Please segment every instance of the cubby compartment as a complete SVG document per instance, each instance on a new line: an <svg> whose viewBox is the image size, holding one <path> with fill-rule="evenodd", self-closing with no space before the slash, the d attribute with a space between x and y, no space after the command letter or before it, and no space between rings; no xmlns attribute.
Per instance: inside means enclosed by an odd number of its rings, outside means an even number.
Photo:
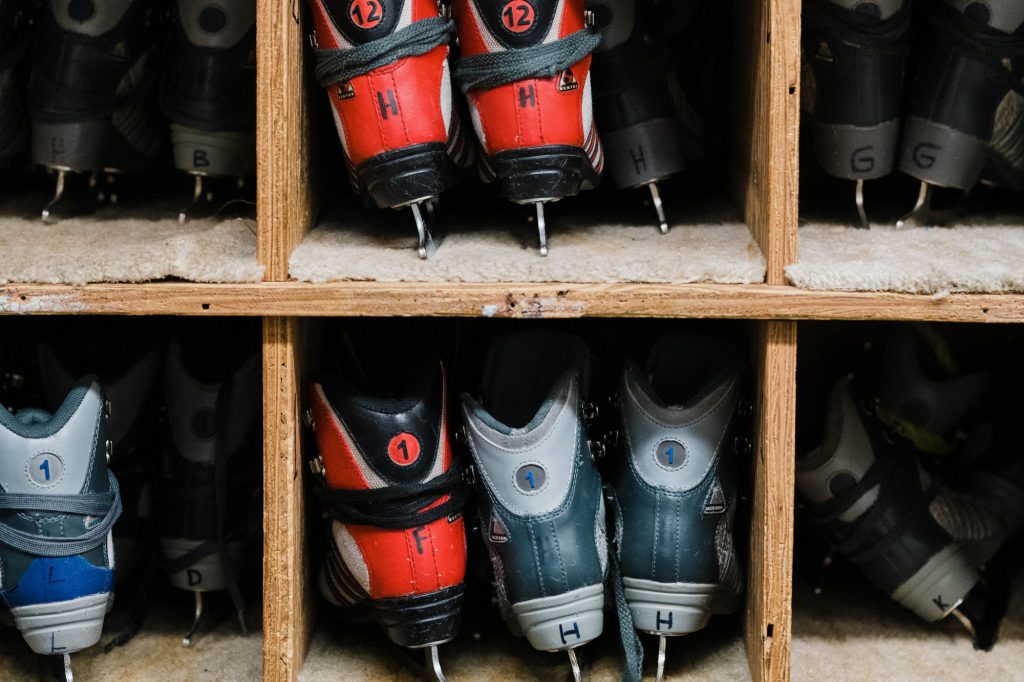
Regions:
<svg viewBox="0 0 1024 682"><path fill-rule="evenodd" d="M1019 326L882 324L814 322L800 325L797 412L797 503L794 558L792 679L953 679L966 676L994 679L1015 679L1023 659L1021 608L1024 575L1016 549L1020 536L1009 510L1024 502L1018 478L1019 458L1008 432L1015 431L1016 387L1024 367L1017 352L1024 332ZM861 523L887 524L889 541L916 558L902 568L909 582L919 564L951 537L981 577L960 603L937 587L931 596L957 612L935 622L927 622L867 579L866 571L879 569L872 559L886 552L883 536L849 535ZM905 509L887 517L873 515L872 499L893 511L893 493L904 495ZM877 491L847 486L883 470ZM957 614L972 620L982 651L972 645L972 636ZM838 451L844 464L831 470L826 457ZM944 540L923 540L933 522ZM850 403L837 397L841 386L850 386ZM836 525L814 522L836 518Z"/></svg>
<svg viewBox="0 0 1024 682"><path fill-rule="evenodd" d="M297 224L289 224L287 241L275 246L276 271L305 283L350 282L506 283L510 282L755 284L763 282L777 246L769 246L768 188L762 173L778 150L767 144L762 95L766 83L760 79L766 54L758 20L768 20L761 3L743 1L697 5L683 35L674 40L678 79L687 104L685 131L699 130L699 158L688 160L686 170L659 185L671 229L662 235L647 188L616 190L606 170L599 188L545 204L550 254L539 256L535 206L511 203L479 180L476 168L466 169L460 185L441 194L436 252L427 260L418 259L413 216L409 209L387 210L363 207L350 190L345 159L331 118L328 94L309 77L287 85L304 98L308 121L307 140L292 163L292 174L308 180L308 186L296 186L292 178L282 178L294 196L289 198ZM302 54L289 54L289 59L306 62L308 72L315 57L307 45ZM467 143L477 146L468 114L462 113ZM455 100L465 97L453 86ZM671 3L660 3L667 12Z"/></svg>
<svg viewBox="0 0 1024 682"><path fill-rule="evenodd" d="M980 58L964 32L953 37L941 26L966 20L968 30L986 29L964 9L948 10L949 2L918 6L894 2L862 22L846 2L804 3L801 31L800 176L798 251L785 270L789 282L802 289L885 292L933 295L952 293L1021 293L1024 289L1019 263L1024 251L1024 214L1021 210L1021 181L1017 165L1019 112L1011 110L1019 95L1012 92L986 98L977 95L995 79L981 68L964 75Z"/></svg>
<svg viewBox="0 0 1024 682"><path fill-rule="evenodd" d="M405 368L443 360L446 372L445 435L454 451L456 465L477 467L459 433L465 431L460 393L479 396L489 348L501 335L517 332L551 332L577 335L587 343L592 359L586 403L594 406L587 431L603 480L610 485L625 457L622 418L612 396L618 393L626 357L643 367L648 353L661 336L677 332L711 338L719 348L736 347L739 366L739 403L727 435L714 445L721 462L731 461L736 471L735 545L745 591L734 614L712 616L708 626L685 637L668 639L668 679L684 675L750 679L749 646L764 646L755 633L745 632L758 604L774 599L762 573L749 568L773 551L754 540L750 528L762 523L754 507L754 411L749 408L758 393L755 367L756 326L745 322L687 322L642 320L520 321L483 321L448 319L323 319L303 325L306 342L300 381L304 421L317 429L303 429L304 543L295 556L307 594L296 617L313 636L298 678L308 680L347 678L415 679L423 673L423 655L391 644L377 623L350 623L319 594L324 585L321 568L333 555L326 514L316 489L322 485L320 462L326 462L330 476L340 476L325 451L318 461L317 440L334 434L324 414L314 403L311 381L322 382L352 447L366 453L367 424L358 432L344 400L386 411L386 397L415 404L421 394L395 389L411 377ZM463 510L468 542L466 593L460 636L440 648L440 660L448 679L529 679L569 675L566 654L534 650L524 639L510 635L498 611L490 564L476 509L477 491ZM618 679L624 662L615 609L605 608L604 635L578 649L586 679ZM646 653L645 674L652 674L657 656L657 637L640 634ZM522 367L486 368L486 372L514 372L526 379L539 369L527 362ZM708 367L716 363L708 348L681 345L670 353L702 353ZM381 466L372 452L360 455L362 471ZM693 379L693 388L718 381L708 369ZM372 585L376 558L366 555ZM605 592L612 594L614 569L610 570ZM685 399L688 404L697 404L704 392ZM414 349L403 341L410 338L420 339ZM363 553L376 551L359 540ZM341 550L350 561L351 546Z"/></svg>
<svg viewBox="0 0 1024 682"><path fill-rule="evenodd" d="M86 176L70 177L67 212L47 222L40 217L53 179L39 169L25 169L22 177L3 176L0 194L0 239L5 255L0 265L0 285L31 283L82 285L93 283L131 283L167 280L215 283L249 283L261 281L265 269L257 263L254 197L242 190L231 205L221 201L222 210L216 215L179 220L180 211L190 205L194 181L184 174L171 171L138 176L115 176L114 186L105 190L88 187ZM96 198L96 193L115 192L116 203Z"/></svg>
<svg viewBox="0 0 1024 682"><path fill-rule="evenodd" d="M93 283L130 283L166 280L229 283L258 282L264 276L256 255L256 1L246 3L196 7L174 3L125 3L102 13L91 3L33 2L5 4L2 89L3 117L0 151L0 285L31 283L78 286Z"/></svg>
<svg viewBox="0 0 1024 682"><path fill-rule="evenodd" d="M101 544L67 554L35 553L27 569L8 532L0 546L3 587L0 679L63 679L62 651L85 646L72 627L57 622L44 643L54 655L36 655L26 642L32 626L12 627L9 610L107 594L108 611L99 624L83 618L99 642L69 655L75 679L258 679L262 674L262 513L261 330L257 320L66 317L0 319L0 404L9 416L2 425L4 459L31 457L23 470L35 487L4 474L3 493L27 493L38 499L56 491L68 505L88 494L114 490L93 477L95 471L112 472L119 485L107 511L93 510L86 531L121 509L109 532L98 536ZM75 535L74 514L39 521L39 513L3 511L4 529L33 530L13 517L37 519L37 532L55 538L54 522L65 535ZM53 424L53 431L25 432L19 425ZM36 561L49 568L44 578L30 582ZM194 624L198 604L202 603L202 618Z"/></svg>

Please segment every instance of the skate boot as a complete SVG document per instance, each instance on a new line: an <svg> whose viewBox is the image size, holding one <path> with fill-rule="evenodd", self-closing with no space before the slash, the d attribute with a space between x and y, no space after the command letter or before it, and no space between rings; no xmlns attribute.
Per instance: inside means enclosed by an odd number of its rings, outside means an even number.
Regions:
<svg viewBox="0 0 1024 682"><path fill-rule="evenodd" d="M473 151L464 139L452 92L448 60L452 23L438 12L440 4L434 0L356 0L346 3L323 0L310 0L317 51L316 79L326 89L354 188L369 205L381 208L411 208L419 237L418 252L425 259L437 248L433 237L438 195L458 182L457 167L471 164Z"/></svg>
<svg viewBox="0 0 1024 682"><path fill-rule="evenodd" d="M182 642L189 647L204 615L204 593L228 590L243 634L246 630L243 597L237 573L256 558L261 490L260 431L259 427L261 370L258 353L239 350L243 342L231 343L216 338L213 330L203 329L186 342L171 342L165 364L166 407L170 433L157 492L160 545L166 571L174 587L195 593L194 622Z"/></svg>
<svg viewBox="0 0 1024 682"><path fill-rule="evenodd" d="M930 202L933 186L969 190L980 180L1024 190L1024 59L1024 4L1010 0L992 0L982 3L965 0L943 0L930 4L928 29L922 42L923 50L909 99L899 169L922 182L916 207L899 222L901 226L933 224Z"/></svg>
<svg viewBox="0 0 1024 682"><path fill-rule="evenodd" d="M443 680L437 647L456 637L461 619L466 567L466 538L462 509L466 495L461 469L453 459L447 428L445 372L439 361L411 368L392 386L361 386L336 377L310 386L306 421L314 429L319 455L311 462L320 498L330 522L328 555L317 579L321 593L344 620L379 623L395 645L425 650L428 678Z"/></svg>
<svg viewBox="0 0 1024 682"><path fill-rule="evenodd" d="M618 189L647 187L656 211L660 230L667 234L669 226L657 183L683 170L685 166L682 149L682 136L670 84L670 52L666 37L652 19L652 3L641 0L590 0L587 5L602 33L602 42L593 55L594 107L609 174Z"/></svg>
<svg viewBox="0 0 1024 682"><path fill-rule="evenodd" d="M535 204L541 256L548 254L544 204L596 186L604 163L602 150L593 118L590 73L590 54L601 40L584 8L583 0L454 0L453 9L457 22L462 57L455 67L455 79L467 97L482 154L480 169L483 180L494 181L500 194L517 204Z"/></svg>
<svg viewBox="0 0 1024 682"><path fill-rule="evenodd" d="M712 614L730 614L736 609L742 587L741 570L734 545L732 528L737 497L735 471L734 420L739 394L739 353L721 340L678 333L658 340L643 370L629 361L621 385L621 406L625 446L614 484L618 505L616 544L626 600L636 629L659 637L657 680L663 679L667 639L688 634L704 628Z"/></svg>
<svg viewBox="0 0 1024 682"><path fill-rule="evenodd" d="M20 163L28 150L29 128L23 100L21 71L23 59L28 51L30 30L27 0L0 0L0 170L6 170Z"/></svg>
<svg viewBox="0 0 1024 682"><path fill-rule="evenodd" d="M222 178L241 185L246 177L255 172L255 109L256 99L255 20L256 0L222 0L217 3L193 0L176 0L177 25L171 50L173 58L163 80L160 99L163 111L171 122L171 140L175 167L194 176L193 204L179 213L179 221L184 222L190 214L211 213L213 192L203 184L206 179Z"/></svg>
<svg viewBox="0 0 1024 682"><path fill-rule="evenodd" d="M979 409L991 379L986 373L960 373L946 343L934 328L920 325L913 330L901 329L893 332L886 341L876 409L877 415L887 426L914 443L918 450L938 461L937 466L944 478L975 499L982 500L999 522L995 531L969 543L968 548L975 565L982 566L1024 526L1024 465L1020 464L1012 442L1003 442L1014 438L1003 425L1012 423L1012 419L994 420Z"/></svg>
<svg viewBox="0 0 1024 682"><path fill-rule="evenodd" d="M813 120L814 149L818 163L825 172L834 177L856 181L855 200L862 227L868 227L869 223L864 205L864 181L887 176L893 168L899 133L905 62L909 49L910 5L904 0L805 0L803 4L803 48L805 65L804 108Z"/></svg>
<svg viewBox="0 0 1024 682"><path fill-rule="evenodd" d="M85 1L44 0L34 38L28 108L32 122L32 161L57 173L55 196L43 211L44 221L55 216L55 208L63 196L68 173L90 173L90 187L97 187L101 175L105 186L101 198L117 201L115 173L151 169L163 147L163 137L154 107L156 68L154 56L164 21L161 3L139 0Z"/></svg>
<svg viewBox="0 0 1024 682"><path fill-rule="evenodd" d="M104 392L107 438L111 443L109 467L118 477L124 511L112 531L117 563L115 579L119 586L145 566L149 555L148 538L152 535L146 527L150 518L150 479L156 468L154 453L158 446L157 407L156 393L153 389L161 358L154 342L134 324L132 328L133 344L117 353L111 353L108 338L99 332L101 325L109 330L110 321L95 323L88 319L73 324L63 321L37 345L37 359L47 405L55 408L82 376L95 375Z"/></svg>
<svg viewBox="0 0 1024 682"><path fill-rule="evenodd" d="M521 332L500 337L490 349L482 385L482 403L466 394L462 397L468 444L473 456L480 493L479 508L481 530L494 570L499 606L512 634L523 635L536 650L568 652L576 681L581 675L574 649L600 636L603 628L604 583L608 566L605 512L601 478L595 466L583 420L584 400L589 384L590 358L586 344L579 338L561 333Z"/></svg>
<svg viewBox="0 0 1024 682"><path fill-rule="evenodd" d="M116 478L106 469L107 447L101 390L95 382L85 382L73 388L55 414L31 407L13 414L0 407L0 541L0 602L34 653L63 657L65 678L72 679L70 655L99 642L104 618L112 603L114 559L111 530L120 513L121 505Z"/></svg>
<svg viewBox="0 0 1024 682"><path fill-rule="evenodd" d="M964 543L990 533L994 520L981 505L966 503L943 488L926 473L910 443L887 431L868 406L857 402L848 379L842 381L830 392L823 444L797 462L796 482L810 520L818 523L838 552L852 561L876 587L929 623L955 612L979 579Z"/></svg>

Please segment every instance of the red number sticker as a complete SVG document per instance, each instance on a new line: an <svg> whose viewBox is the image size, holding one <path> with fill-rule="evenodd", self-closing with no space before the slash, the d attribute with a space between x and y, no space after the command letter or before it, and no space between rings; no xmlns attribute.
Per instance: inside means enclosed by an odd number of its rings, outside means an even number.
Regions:
<svg viewBox="0 0 1024 682"><path fill-rule="evenodd" d="M535 10L532 4L526 0L512 0L504 5L501 14L501 21L504 28L514 33L523 33L529 30L534 26L535 20Z"/></svg>
<svg viewBox="0 0 1024 682"><path fill-rule="evenodd" d="M358 27L364 29L370 29L376 27L383 20L383 7L380 0L352 0L349 6L349 15L353 23Z"/></svg>
<svg viewBox="0 0 1024 682"><path fill-rule="evenodd" d="M417 461L419 457L421 449L418 439L414 436L408 433L400 433L391 439L388 446L388 455L393 462L401 466L407 466L411 465Z"/></svg>

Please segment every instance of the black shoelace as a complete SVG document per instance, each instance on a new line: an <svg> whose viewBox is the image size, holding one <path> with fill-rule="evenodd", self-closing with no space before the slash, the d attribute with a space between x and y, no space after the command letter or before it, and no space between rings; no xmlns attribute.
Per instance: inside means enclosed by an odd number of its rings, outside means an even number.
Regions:
<svg viewBox="0 0 1024 682"><path fill-rule="evenodd" d="M393 485L381 488L362 490L332 489L322 481L315 492L323 505L325 515L343 522L389 529L406 529L426 525L438 519L461 513L468 493L461 468L454 468L425 482Z"/></svg>

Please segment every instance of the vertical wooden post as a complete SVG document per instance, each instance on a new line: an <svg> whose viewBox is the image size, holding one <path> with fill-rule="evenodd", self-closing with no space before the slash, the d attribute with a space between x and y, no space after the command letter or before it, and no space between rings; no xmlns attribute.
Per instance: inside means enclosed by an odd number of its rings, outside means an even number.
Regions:
<svg viewBox="0 0 1024 682"><path fill-rule="evenodd" d="M789 321L764 321L759 323L756 351L758 398L755 416L754 490L750 544L750 561L746 637L747 655L754 682L788 680L790 672L793 533L795 474L796 347L797 323Z"/></svg>
<svg viewBox="0 0 1024 682"><path fill-rule="evenodd" d="M264 533L264 679L287 682L297 679L305 656L311 629L311 611L305 557L305 534L302 463L300 437L299 395L302 349L302 323L298 318L269 317L264 319Z"/></svg>
<svg viewBox="0 0 1024 682"><path fill-rule="evenodd" d="M300 366L303 327L296 318L265 318L264 323L264 611L264 679L290 682L298 678L308 644L312 611L306 571L299 414ZM311 224L312 210L308 179L308 130L303 62L304 54L302 16L304 0L257 0L257 212L258 216L257 253L267 281L287 281L289 257Z"/></svg>
<svg viewBox="0 0 1024 682"><path fill-rule="evenodd" d="M304 0L257 0L257 207L258 219L257 252L259 262L266 267L265 279L269 281L288 280L288 262L292 251L309 228L312 218L311 194L309 188L307 97L304 78L302 16Z"/></svg>
<svg viewBox="0 0 1024 682"><path fill-rule="evenodd" d="M733 162L733 194L744 209L745 220L765 256L767 269L766 280L768 284L785 284L784 268L796 259L799 122L800 30L800 0L743 0L737 3L739 69L735 99L737 103L736 140Z"/></svg>

